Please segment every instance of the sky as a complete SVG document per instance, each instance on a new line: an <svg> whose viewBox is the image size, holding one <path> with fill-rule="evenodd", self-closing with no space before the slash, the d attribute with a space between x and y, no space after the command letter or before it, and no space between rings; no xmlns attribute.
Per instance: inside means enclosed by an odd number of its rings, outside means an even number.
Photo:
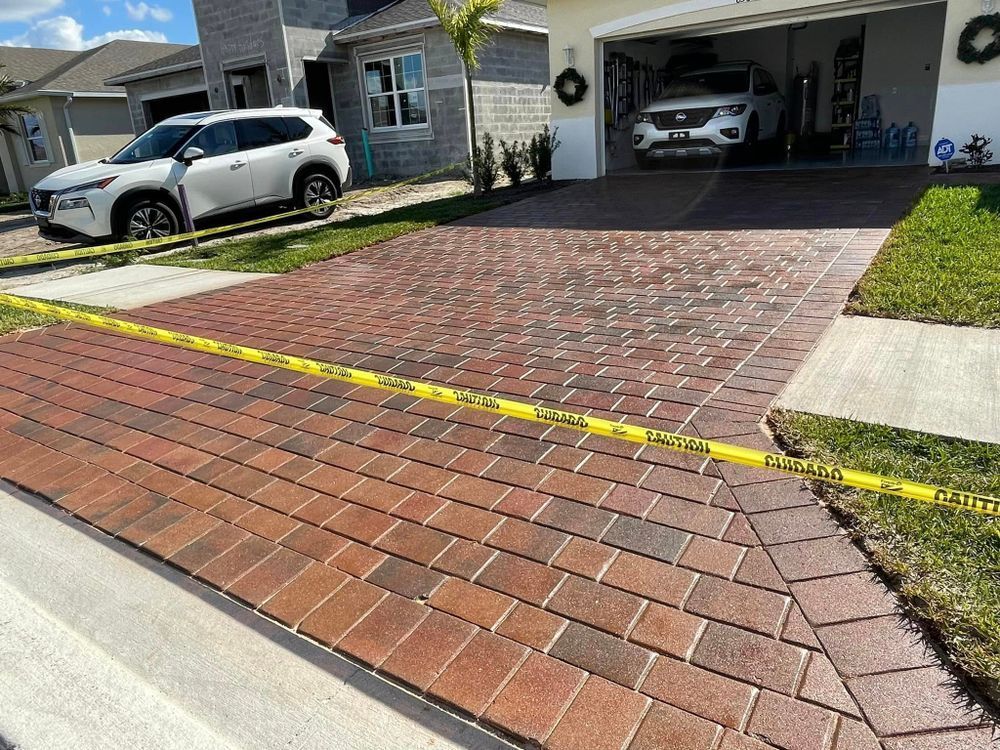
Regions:
<svg viewBox="0 0 1000 750"><path fill-rule="evenodd" d="M197 42L191 0L0 0L0 46L24 46L82 50L103 44L113 39L125 39L192 44Z"/></svg>

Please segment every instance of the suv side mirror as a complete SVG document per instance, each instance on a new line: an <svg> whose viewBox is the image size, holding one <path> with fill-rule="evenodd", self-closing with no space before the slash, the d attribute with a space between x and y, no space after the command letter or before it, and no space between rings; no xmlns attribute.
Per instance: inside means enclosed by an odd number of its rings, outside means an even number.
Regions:
<svg viewBox="0 0 1000 750"><path fill-rule="evenodd" d="M205 154L204 150L195 146L190 146L184 150L179 160L183 162L186 166L190 166L194 161L203 158Z"/></svg>

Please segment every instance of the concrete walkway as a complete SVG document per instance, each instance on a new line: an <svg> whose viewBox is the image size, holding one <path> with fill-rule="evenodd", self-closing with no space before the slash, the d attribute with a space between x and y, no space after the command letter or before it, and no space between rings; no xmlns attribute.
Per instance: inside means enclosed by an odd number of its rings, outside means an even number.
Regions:
<svg viewBox="0 0 1000 750"><path fill-rule="evenodd" d="M844 316L837 319L779 397L778 405L787 409L878 424L965 439L1000 443L1000 331L895 320Z"/></svg>
<svg viewBox="0 0 1000 750"><path fill-rule="evenodd" d="M374 747L392 750L416 748L498 750L506 744L404 693L343 660L205 590L171 568L153 562L22 493L11 494L0 488L0 675L5 675L0 703L0 735L20 750L51 748L157 748L161 750L252 748L319 748L339 750Z"/></svg>
<svg viewBox="0 0 1000 750"><path fill-rule="evenodd" d="M268 276L267 274L242 273L147 265L132 265L123 267L12 288L10 294L121 309L130 309L208 291L217 290Z"/></svg>

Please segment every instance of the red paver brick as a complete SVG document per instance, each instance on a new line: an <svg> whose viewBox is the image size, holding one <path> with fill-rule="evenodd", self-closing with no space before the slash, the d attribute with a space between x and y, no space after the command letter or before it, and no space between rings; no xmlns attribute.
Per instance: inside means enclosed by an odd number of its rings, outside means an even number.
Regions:
<svg viewBox="0 0 1000 750"><path fill-rule="evenodd" d="M430 599L429 604L436 609L444 611L489 630L493 630L514 605L514 599L453 577L445 581L435 592Z"/></svg>
<svg viewBox="0 0 1000 750"><path fill-rule="evenodd" d="M468 580L474 578L498 552L473 542L459 539L440 555L431 566L435 569Z"/></svg>
<svg viewBox="0 0 1000 750"><path fill-rule="evenodd" d="M659 652L684 659L689 657L692 649L707 623L702 619L676 609L652 603L643 612L638 622L629 635L629 640Z"/></svg>
<svg viewBox="0 0 1000 750"><path fill-rule="evenodd" d="M143 545L146 550L161 558L166 558L195 540L222 523L218 520L199 513L192 513L161 532L149 538Z"/></svg>
<svg viewBox="0 0 1000 750"><path fill-rule="evenodd" d="M687 533L665 526L629 517L623 516L616 520L602 538L603 542L629 551L670 563L676 562L689 537Z"/></svg>
<svg viewBox="0 0 1000 750"><path fill-rule="evenodd" d="M451 536L434 530L405 521L400 521L380 538L376 545L381 550L410 560L423 565L428 565L440 555L455 539Z"/></svg>
<svg viewBox="0 0 1000 750"><path fill-rule="evenodd" d="M201 536L168 557L170 563L192 574L220 555L250 536L247 532L225 523L220 523Z"/></svg>
<svg viewBox="0 0 1000 750"><path fill-rule="evenodd" d="M656 699L688 712L712 721L738 730L743 728L756 692L750 686L673 659L660 657L642 684L642 691Z"/></svg>
<svg viewBox="0 0 1000 750"><path fill-rule="evenodd" d="M496 630L498 634L502 635L539 651L547 651L567 623L566 619L524 603L518 603L511 613L507 616Z"/></svg>
<svg viewBox="0 0 1000 750"><path fill-rule="evenodd" d="M619 555L601 580L605 584L626 590L652 600L673 606L679 607L691 589L696 579L696 575L686 570L628 553L624 553Z"/></svg>
<svg viewBox="0 0 1000 750"><path fill-rule="evenodd" d="M309 558L283 548L278 548L275 552L228 587L226 592L254 608L258 607L270 598L280 589L301 573L310 563Z"/></svg>
<svg viewBox="0 0 1000 750"><path fill-rule="evenodd" d="M719 538L727 528L733 513L722 508L672 497L664 496L647 515L646 519L704 536Z"/></svg>
<svg viewBox="0 0 1000 750"><path fill-rule="evenodd" d="M727 581L709 576L702 576L696 584L685 605L687 611L771 636L777 637L789 599L776 593Z"/></svg>
<svg viewBox="0 0 1000 750"><path fill-rule="evenodd" d="M745 555L746 549L740 546L694 535L682 554L679 564L692 569L724 578L732 578Z"/></svg>
<svg viewBox="0 0 1000 750"><path fill-rule="evenodd" d="M756 547L747 550L740 564L735 580L742 583L786 594L788 593L788 589L783 579L774 566L768 553L762 547Z"/></svg>
<svg viewBox="0 0 1000 750"><path fill-rule="evenodd" d="M759 635L710 621L691 659L693 664L754 684L788 694L792 693L804 664L806 652L791 645L772 640Z"/></svg>
<svg viewBox="0 0 1000 750"><path fill-rule="evenodd" d="M409 562L392 557L385 560L368 575L366 580L376 585L394 592L409 599L425 599L431 596L435 589L444 582L445 576Z"/></svg>
<svg viewBox="0 0 1000 750"><path fill-rule="evenodd" d="M526 602L540 606L545 603L565 575L543 565L501 552L491 561L475 579L476 583L509 595Z"/></svg>
<svg viewBox="0 0 1000 750"><path fill-rule="evenodd" d="M570 539L566 534L514 518L508 518L486 539L486 544L543 563L548 563L553 557Z"/></svg>
<svg viewBox="0 0 1000 750"><path fill-rule="evenodd" d="M601 678L590 676L576 696L547 742L547 746L553 750L623 750L650 703L649 699Z"/></svg>
<svg viewBox="0 0 1000 750"><path fill-rule="evenodd" d="M115 535L125 528L154 511L168 501L162 496L153 493L145 492L125 505L95 519L87 519L109 534ZM84 518L89 509L85 509L80 513Z"/></svg>
<svg viewBox="0 0 1000 750"><path fill-rule="evenodd" d="M387 559L387 555L354 542L349 542L329 563L335 567L355 577L364 578Z"/></svg>
<svg viewBox="0 0 1000 750"><path fill-rule="evenodd" d="M349 579L347 575L321 564L313 562L299 575L284 586L261 607L261 611L285 625L293 628L309 613Z"/></svg>
<svg viewBox="0 0 1000 750"><path fill-rule="evenodd" d="M279 548L274 543L260 537L250 536L227 552L221 555L197 571L197 578L223 590Z"/></svg>
<svg viewBox="0 0 1000 750"><path fill-rule="evenodd" d="M754 708L748 728L750 734L766 738L768 743L784 750L798 750L802 748L826 748L832 738L836 723L836 716L829 711L765 690L761 694Z"/></svg>
<svg viewBox="0 0 1000 750"><path fill-rule="evenodd" d="M683 748L687 750L712 750L721 731L721 727L713 723L661 703L654 702L648 711L628 750L664 750L668 748Z"/></svg>
<svg viewBox="0 0 1000 750"><path fill-rule="evenodd" d="M868 568L865 558L845 535L837 535L826 538L771 546L768 551L781 574L786 581L793 582L809 579L861 572Z"/></svg>
<svg viewBox="0 0 1000 750"><path fill-rule="evenodd" d="M156 535L164 531L183 519L194 511L180 504L168 501L121 531L118 537L138 546L143 544Z"/></svg>
<svg viewBox="0 0 1000 750"><path fill-rule="evenodd" d="M277 541L299 526L298 522L284 515L275 512L263 507L257 506L238 519L237 525L257 535L273 541Z"/></svg>
<svg viewBox="0 0 1000 750"><path fill-rule="evenodd" d="M334 645L388 594L378 587L350 578L343 586L338 589L322 604L304 619L298 627L300 632L328 646Z"/></svg>
<svg viewBox="0 0 1000 750"><path fill-rule="evenodd" d="M618 552L613 548L601 544L577 537L572 537L569 542L559 553L553 563L554 566L577 574L584 577L596 580L605 572Z"/></svg>
<svg viewBox="0 0 1000 750"><path fill-rule="evenodd" d="M511 675L522 662L529 652L525 647L490 633L480 632L469 642L427 691L435 697L453 705L475 716L481 715Z"/></svg>
<svg viewBox="0 0 1000 750"><path fill-rule="evenodd" d="M476 626L439 612L432 611L381 665L382 671L422 691L427 689L450 662L479 630Z"/></svg>
<svg viewBox="0 0 1000 750"><path fill-rule="evenodd" d="M857 706L846 690L842 679L830 661L824 655L813 653L810 658L802 684L799 689L798 695L801 699L830 708L841 713L860 718L860 714Z"/></svg>
<svg viewBox="0 0 1000 750"><path fill-rule="evenodd" d="M466 506L459 503L451 502L444 506L427 521L428 525L436 529L473 541L480 542L488 536L504 520L502 516L482 509Z"/></svg>
<svg viewBox="0 0 1000 750"><path fill-rule="evenodd" d="M948 731L907 737L889 738L885 739L885 747L889 750L991 750L995 745L995 732L990 726L978 729ZM865 736L866 728L861 728L854 722L849 723L843 722L838 737L836 750L877 750L878 745L862 744L868 738ZM844 726L851 726L851 735L845 737ZM863 740L855 741L854 732L863 736Z"/></svg>
<svg viewBox="0 0 1000 750"><path fill-rule="evenodd" d="M390 593L338 643L338 650L353 656L365 664L376 667L382 663L399 643L428 615L430 610L425 606Z"/></svg>
<svg viewBox="0 0 1000 750"><path fill-rule="evenodd" d="M586 676L583 671L542 654L532 653L501 691L483 715L485 720L516 736L540 743L551 733L564 710L569 704Z"/></svg>
<svg viewBox="0 0 1000 750"><path fill-rule="evenodd" d="M546 607L559 614L588 624L608 632L621 636L628 630L643 606L643 601L638 597L593 581L571 575L552 597Z"/></svg>
<svg viewBox="0 0 1000 750"><path fill-rule="evenodd" d="M321 562L326 562L343 550L347 545L347 541L333 533L307 525L302 524L281 538L282 545Z"/></svg>
<svg viewBox="0 0 1000 750"><path fill-rule="evenodd" d="M535 521L555 528L570 534L596 540L600 538L615 520L615 515L607 511L585 505L581 503L559 498L552 498L536 516Z"/></svg>
<svg viewBox="0 0 1000 750"><path fill-rule="evenodd" d="M641 647L581 624L570 622L549 651L550 655L568 662L583 669L633 689L637 688L654 656L652 652Z"/></svg>
<svg viewBox="0 0 1000 750"><path fill-rule="evenodd" d="M325 495L316 495L314 498L295 510L293 514L294 518L304 521L315 526L321 527L335 515L347 507L347 502Z"/></svg>
<svg viewBox="0 0 1000 750"><path fill-rule="evenodd" d="M358 506L349 505L328 522L327 527L337 533L367 545L371 545L399 521L387 515Z"/></svg>
<svg viewBox="0 0 1000 750"><path fill-rule="evenodd" d="M917 631L895 616L885 616L840 624L821 628L816 631L820 640L844 677L849 677L929 666L935 663L932 653Z"/></svg>
<svg viewBox="0 0 1000 750"><path fill-rule="evenodd" d="M743 734L739 734L730 730L725 730L719 749L720 750L771 750L773 746Z"/></svg>
<svg viewBox="0 0 1000 750"><path fill-rule="evenodd" d="M895 600L880 581L874 580L870 573L855 573L840 576L792 584L791 589L809 622L815 625L824 625L851 620L891 614L895 611Z"/></svg>

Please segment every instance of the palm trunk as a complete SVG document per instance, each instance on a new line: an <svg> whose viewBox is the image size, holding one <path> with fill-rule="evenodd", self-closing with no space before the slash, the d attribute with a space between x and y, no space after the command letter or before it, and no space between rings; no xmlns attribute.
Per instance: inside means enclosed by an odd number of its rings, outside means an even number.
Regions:
<svg viewBox="0 0 1000 750"><path fill-rule="evenodd" d="M471 74L466 66L465 82L466 84L468 115L468 123L470 139L473 150L470 156L472 163L474 196L479 197L482 191L482 187L480 183L479 174L475 162L475 149L478 144L477 132L475 116L475 104L473 88L473 82Z"/></svg>

